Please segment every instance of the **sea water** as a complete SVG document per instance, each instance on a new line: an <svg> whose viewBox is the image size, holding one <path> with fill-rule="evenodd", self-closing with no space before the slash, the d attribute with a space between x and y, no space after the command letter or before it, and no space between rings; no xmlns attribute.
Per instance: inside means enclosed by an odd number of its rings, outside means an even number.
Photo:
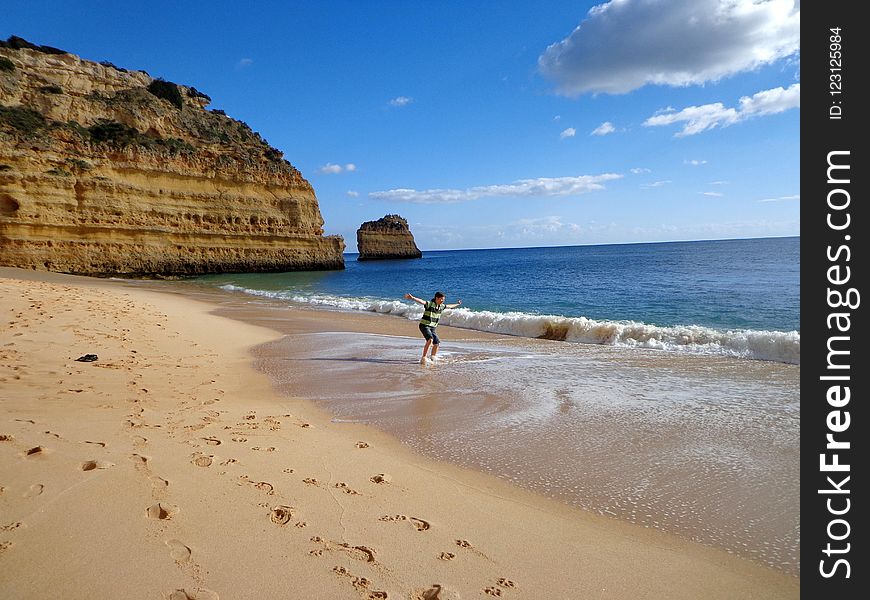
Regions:
<svg viewBox="0 0 870 600"><path fill-rule="evenodd" d="M196 283L228 291L233 305L269 311L262 319L288 335L258 351L260 366L289 394L312 399L335 415L336 423L360 422L385 430L423 454L496 475L528 489L593 512L660 529L733 552L796 575L800 571L799 452L800 413L799 238L608 246L427 252L421 260L358 262L349 254L346 272L226 275L202 278ZM408 336L293 328L294 315L311 307L346 312L364 311L407 322L420 318L420 307L401 298L406 291L428 299L437 288L446 292L448 304L462 298L464 308L445 312L441 323L511 335L479 340L462 339L456 330L443 330L440 360L423 368L418 362L422 339L408 322Z"/></svg>
<svg viewBox="0 0 870 600"><path fill-rule="evenodd" d="M223 275L201 278L201 282L252 295L341 310L379 312L416 320L422 315L420 306L403 299L405 292L429 300L437 290L445 292L448 304L462 298L463 307L443 313L442 324L533 338L544 337L575 342L631 347L649 347L675 352L714 354L800 364L799 299L800 238L780 238L640 244L425 252L422 259L358 262L355 254L347 254L345 271Z"/></svg>

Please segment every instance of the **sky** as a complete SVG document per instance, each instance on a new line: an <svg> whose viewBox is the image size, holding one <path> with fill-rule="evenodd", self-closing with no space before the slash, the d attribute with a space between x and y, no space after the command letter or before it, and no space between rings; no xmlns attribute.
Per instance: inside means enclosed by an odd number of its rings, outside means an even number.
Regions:
<svg viewBox="0 0 870 600"><path fill-rule="evenodd" d="M343 235L349 252L356 251L356 230L364 222L394 213L405 217L422 250L570 245L799 235L800 3L789 0L676 0L417 2L412 0L275 2L163 1L138 2L5 0L0 37L15 35L96 61L105 61L196 88L212 97L211 106L247 123L300 170L315 188L327 233Z"/></svg>

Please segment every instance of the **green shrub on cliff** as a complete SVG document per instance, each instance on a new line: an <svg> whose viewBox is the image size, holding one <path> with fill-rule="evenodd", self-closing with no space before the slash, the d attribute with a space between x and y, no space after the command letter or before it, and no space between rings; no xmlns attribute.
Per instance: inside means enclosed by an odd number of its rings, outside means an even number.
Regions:
<svg viewBox="0 0 870 600"><path fill-rule="evenodd" d="M22 106L14 106L10 107L0 106L0 122L7 124L24 133L32 133L46 126L46 121L42 114L30 108Z"/></svg>
<svg viewBox="0 0 870 600"><path fill-rule="evenodd" d="M14 63L7 58L0 56L0 71L14 71L15 67Z"/></svg>
<svg viewBox="0 0 870 600"><path fill-rule="evenodd" d="M48 54L67 54L67 52L63 50L49 46L40 45L34 44L18 36L12 35L5 41L0 40L0 47L10 48L14 50L25 49L29 49Z"/></svg>
<svg viewBox="0 0 870 600"><path fill-rule="evenodd" d="M100 61L100 63L99 64L105 67L112 68L120 72L126 73L128 70L124 68L118 66L109 61Z"/></svg>
<svg viewBox="0 0 870 600"><path fill-rule="evenodd" d="M140 137L138 130L118 122L102 122L88 128L91 137L94 141L112 144L118 146L125 146L131 143L136 143Z"/></svg>
<svg viewBox="0 0 870 600"><path fill-rule="evenodd" d="M182 110L183 104L183 98L177 84L161 79L154 79L147 87L148 91L159 98L165 99L178 108Z"/></svg>
<svg viewBox="0 0 870 600"><path fill-rule="evenodd" d="M154 140L156 143L168 149L171 154L186 153L195 153L196 148L183 140L176 138L168 138L166 139L160 139Z"/></svg>
<svg viewBox="0 0 870 600"><path fill-rule="evenodd" d="M207 103L211 103L211 97L204 93L199 91L194 87L189 87L186 94L190 97L199 98L205 99Z"/></svg>

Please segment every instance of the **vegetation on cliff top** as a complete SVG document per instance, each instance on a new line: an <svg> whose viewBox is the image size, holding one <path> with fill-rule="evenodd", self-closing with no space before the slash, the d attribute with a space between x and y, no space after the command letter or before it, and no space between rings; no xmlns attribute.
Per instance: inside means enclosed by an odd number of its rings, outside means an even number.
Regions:
<svg viewBox="0 0 870 600"><path fill-rule="evenodd" d="M90 111L96 119L86 127L74 121L67 122L55 120L28 106L0 106L0 128L16 136L28 137L49 135L62 130L71 131L85 141L119 148L138 147L172 155L180 153L191 154L203 147L227 155L218 161L230 164L240 161L246 168L262 162L270 170L279 172L287 170L298 175L298 171L285 159L281 151L273 147L260 135L243 122L229 117L222 109L205 110L204 106L211 102L211 98L194 87L182 86L158 77L143 87L130 79L130 87L113 92L92 92L85 97L93 104ZM0 41L0 48L16 50L24 49L52 54L69 54L55 48L37 45L17 36L11 36L5 41ZM144 116L167 111L155 98L168 101L176 110L171 111L175 115L162 122L159 135ZM65 94L65 90L58 85L44 82L32 88L44 94ZM0 70L14 71L16 63L0 55ZM130 72L107 61L98 63L124 74ZM23 77L15 85L27 85L27 70L23 69ZM120 85L127 79L121 74Z"/></svg>
<svg viewBox="0 0 870 600"><path fill-rule="evenodd" d="M159 98L165 99L175 106L180 110L183 109L184 103L182 95L176 84L160 78L154 80L146 87L149 92Z"/></svg>
<svg viewBox="0 0 870 600"><path fill-rule="evenodd" d="M29 49L48 54L68 54L68 52L49 46L40 45L34 44L18 36L12 35L6 40L0 40L0 48L7 48L15 50L22 49Z"/></svg>

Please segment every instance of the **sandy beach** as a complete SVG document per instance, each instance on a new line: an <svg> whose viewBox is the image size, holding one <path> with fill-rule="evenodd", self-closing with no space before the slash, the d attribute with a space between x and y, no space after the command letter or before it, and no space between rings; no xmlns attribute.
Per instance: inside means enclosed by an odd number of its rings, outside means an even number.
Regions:
<svg viewBox="0 0 870 600"><path fill-rule="evenodd" d="M253 349L283 337L264 317L260 326L217 315L218 304L129 283L0 268L0 511L0 597L11 599L116 597L211 600L221 598L427 599L490 598L770 599L799 597L800 579L721 550L616 519L594 515L532 493L491 476L420 456L387 434L357 423L333 423L332 416L293 390L292 379L306 379L306 372L289 363L290 383L279 392L264 373L255 369ZM297 318L300 331L330 331L338 318L347 330L370 331L375 319L352 315L319 315L313 311ZM407 332L415 325L381 318L379 327ZM98 356L92 363L75 360L89 353Z"/></svg>

